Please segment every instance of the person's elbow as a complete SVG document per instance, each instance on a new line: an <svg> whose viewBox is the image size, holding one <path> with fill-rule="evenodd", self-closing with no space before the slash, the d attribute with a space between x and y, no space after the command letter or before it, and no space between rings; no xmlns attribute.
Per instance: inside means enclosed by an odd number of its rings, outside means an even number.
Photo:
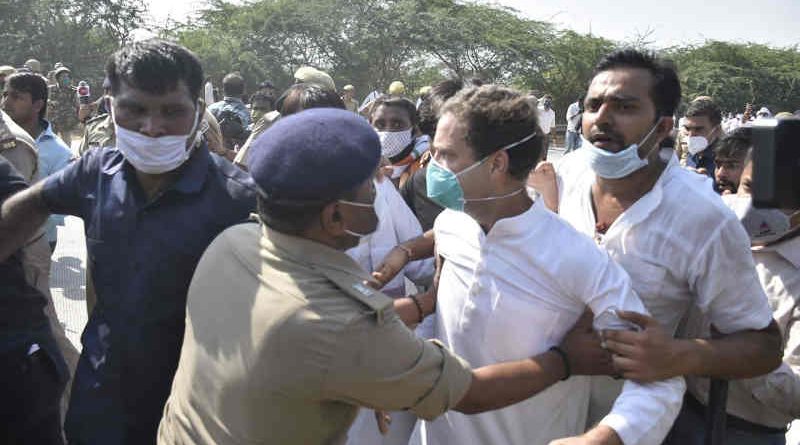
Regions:
<svg viewBox="0 0 800 445"><path fill-rule="evenodd" d="M765 350L764 355L764 367L765 369L764 374L771 372L778 368L782 364L783 350L783 339L779 328L775 320L772 320L770 324L764 329L759 331L764 337Z"/></svg>

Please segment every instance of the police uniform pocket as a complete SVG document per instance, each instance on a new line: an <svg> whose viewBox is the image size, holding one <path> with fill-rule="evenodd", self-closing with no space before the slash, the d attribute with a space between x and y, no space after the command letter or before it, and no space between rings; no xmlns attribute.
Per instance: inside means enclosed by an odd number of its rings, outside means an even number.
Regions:
<svg viewBox="0 0 800 445"><path fill-rule="evenodd" d="M484 342L486 348L496 360L502 361L523 359L541 353L549 347L553 341L552 336L560 317L559 313L544 306L542 302L527 296L503 294L494 291L492 301L493 309L489 317Z"/></svg>

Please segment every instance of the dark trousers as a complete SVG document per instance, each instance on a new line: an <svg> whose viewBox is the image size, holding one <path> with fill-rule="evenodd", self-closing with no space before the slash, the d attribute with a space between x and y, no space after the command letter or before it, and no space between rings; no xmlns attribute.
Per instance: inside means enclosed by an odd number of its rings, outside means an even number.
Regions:
<svg viewBox="0 0 800 445"><path fill-rule="evenodd" d="M28 356L27 349L0 355L0 443L15 444L40 444L44 445L63 444L59 406L60 399L64 388L64 382L60 377L53 359L42 348Z"/></svg>
<svg viewBox="0 0 800 445"><path fill-rule="evenodd" d="M664 442L664 445L704 445L706 430L705 407L690 395L686 395L679 415L672 429ZM727 418L724 445L785 445L785 431L754 424L735 417L729 414Z"/></svg>

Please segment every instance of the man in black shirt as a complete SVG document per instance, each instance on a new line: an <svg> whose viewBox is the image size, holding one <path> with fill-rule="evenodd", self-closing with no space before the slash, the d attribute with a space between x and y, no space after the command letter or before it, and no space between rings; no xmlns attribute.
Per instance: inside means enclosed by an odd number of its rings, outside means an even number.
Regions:
<svg viewBox="0 0 800 445"><path fill-rule="evenodd" d="M62 444L62 439L59 408L59 401L67 379L67 368L58 348L43 309L46 304L45 297L26 282L20 250L9 254L0 254L0 383L0 443ZM0 204L13 193L28 187L23 178L6 160L0 157Z"/></svg>

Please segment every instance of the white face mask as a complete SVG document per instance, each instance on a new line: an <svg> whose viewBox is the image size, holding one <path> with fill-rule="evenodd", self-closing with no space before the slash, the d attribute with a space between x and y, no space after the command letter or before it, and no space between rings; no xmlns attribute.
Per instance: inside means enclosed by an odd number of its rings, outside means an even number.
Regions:
<svg viewBox="0 0 800 445"><path fill-rule="evenodd" d="M764 244L778 239L784 235L790 228L790 222L791 216L778 209L770 208L757 208L753 206L751 195L724 195L722 198L724 203L734 212L741 222L754 244Z"/></svg>
<svg viewBox="0 0 800 445"><path fill-rule="evenodd" d="M692 155L694 155L701 152L707 148L709 144L707 139L703 136L690 136L687 140L687 146L688 152Z"/></svg>
<svg viewBox="0 0 800 445"><path fill-rule="evenodd" d="M392 158L398 155L407 147L412 143L412 129L397 131L396 132L382 131L377 131L381 144L381 154L387 158Z"/></svg>
<svg viewBox="0 0 800 445"><path fill-rule="evenodd" d="M114 114L112 103L111 113L116 135L116 147L125 157L128 162L137 170L147 174L162 174L174 170L183 164L190 156L191 152L188 141L197 127L199 118L199 112L195 113L193 124L188 134L182 135L171 135L156 137L147 136L138 132L126 129L117 124Z"/></svg>
<svg viewBox="0 0 800 445"><path fill-rule="evenodd" d="M621 151L615 153L596 147L587 139L581 135L582 145L583 150L593 171L600 177L607 179L617 179L625 177L643 168L648 165L647 155L644 160L638 156L639 147L644 144L653 135L662 119L659 119L647 135L642 140L639 144L633 144ZM650 152L657 147L655 145Z"/></svg>

